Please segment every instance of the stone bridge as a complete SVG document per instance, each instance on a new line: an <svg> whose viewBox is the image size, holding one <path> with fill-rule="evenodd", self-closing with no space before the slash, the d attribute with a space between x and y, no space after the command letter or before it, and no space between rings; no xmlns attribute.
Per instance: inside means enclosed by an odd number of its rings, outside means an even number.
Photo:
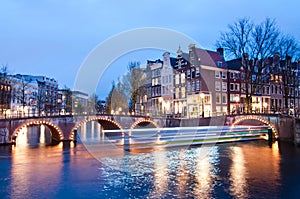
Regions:
<svg viewBox="0 0 300 199"><path fill-rule="evenodd" d="M294 139L295 124L295 120L293 117L278 115L268 115L270 114L261 115L251 114L247 115L243 114L244 115L230 115L218 117L196 118L192 119L158 118L154 118L134 116L114 115L87 115L65 116L38 117L28 118L13 118L0 120L0 143L10 142L14 142L22 128L37 125L46 125L51 131L53 140L59 141L74 140L74 134L79 127L91 121L98 121L101 126L104 130L121 130L139 128L150 128L190 126L214 126L233 125L231 126L240 125L267 125L272 129L275 137L281 139Z"/></svg>
<svg viewBox="0 0 300 199"><path fill-rule="evenodd" d="M230 115L226 116L225 126L226 125L233 125L231 126L240 125L256 125L254 126L264 125L269 126L272 130L275 137L281 140L291 140L294 138L295 130L295 118L290 116L286 116L277 114L246 114L242 115Z"/></svg>
<svg viewBox="0 0 300 199"><path fill-rule="evenodd" d="M5 142L14 142L20 131L25 127L40 125L44 125L48 127L51 131L53 140L58 141L74 140L74 134L78 128L88 122L94 121L98 121L101 126L103 130L119 130L139 128L157 128L161 127L159 119L154 120L147 117L132 116L106 115L78 115L74 116L57 116L22 118L16 118L6 119L0 120L0 128L6 132L7 132Z"/></svg>

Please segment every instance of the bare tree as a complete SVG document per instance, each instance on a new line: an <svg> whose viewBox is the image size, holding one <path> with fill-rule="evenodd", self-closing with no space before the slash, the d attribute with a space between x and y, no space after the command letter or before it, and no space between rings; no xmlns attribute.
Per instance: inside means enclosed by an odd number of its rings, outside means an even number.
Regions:
<svg viewBox="0 0 300 199"><path fill-rule="evenodd" d="M137 97L142 96L142 93L145 93L146 91L145 85L146 81L144 69L140 68L140 62L133 61L135 62L129 62L128 67L128 72L124 75L122 79L122 83L124 86L126 94L129 100L129 111L131 112L135 111L135 106L137 102Z"/></svg>
<svg viewBox="0 0 300 199"><path fill-rule="evenodd" d="M106 108L107 108L106 112L110 114L110 113L114 113L127 112L128 110L128 99L125 93L124 83L123 85L120 81L120 79L116 85L115 85L114 81L112 87L112 88L107 98L106 103Z"/></svg>
<svg viewBox="0 0 300 199"><path fill-rule="evenodd" d="M31 80L26 80L24 76L20 75L16 75L15 77L14 75L14 79L16 79L14 83L13 94L13 98L19 102L22 106L22 116L26 115L25 114L25 109L26 105L28 105L27 95L26 92L29 91L30 87Z"/></svg>
<svg viewBox="0 0 300 199"><path fill-rule="evenodd" d="M222 32L220 37L218 41L217 42L217 46L220 47L224 48L228 58L242 58L244 54L249 53L251 50L251 42L250 38L253 31L254 24L247 18L242 18L233 24L229 24L228 27L229 30L226 32Z"/></svg>
<svg viewBox="0 0 300 199"><path fill-rule="evenodd" d="M278 47L278 51L281 56L285 59L285 57L289 56L291 57L291 61L293 62L298 60L300 56L300 52L299 51L300 49L299 44L296 40L292 35L282 35L279 40Z"/></svg>
<svg viewBox="0 0 300 199"><path fill-rule="evenodd" d="M228 26L229 30L227 32L221 33L220 39L216 42L218 47L223 47L228 54L228 58L235 58L241 60L241 71L243 78L244 82L244 86L242 86L242 91L246 94L245 101L246 107L246 112L250 112L250 104L252 96L258 92L268 81L269 77L269 65L267 64L268 60L268 57L272 56L276 51L278 47L279 37L280 33L276 24L275 20L267 18L261 23L256 25L247 18L243 18L233 24Z"/></svg>
<svg viewBox="0 0 300 199"><path fill-rule="evenodd" d="M111 114L113 109L112 106L113 94L115 87L115 83L113 80L112 85L112 87L107 97L106 96L106 100L105 109L106 107L105 111L107 114Z"/></svg>
<svg viewBox="0 0 300 199"><path fill-rule="evenodd" d="M38 116L41 116L41 114L44 110L45 112L45 107L46 95L45 86L44 84L40 84L38 87L38 91L36 97L36 107L38 112Z"/></svg>
<svg viewBox="0 0 300 199"><path fill-rule="evenodd" d="M95 94L93 94L89 97L88 102L87 113L92 114L96 114L100 112L100 100L99 100L97 95Z"/></svg>

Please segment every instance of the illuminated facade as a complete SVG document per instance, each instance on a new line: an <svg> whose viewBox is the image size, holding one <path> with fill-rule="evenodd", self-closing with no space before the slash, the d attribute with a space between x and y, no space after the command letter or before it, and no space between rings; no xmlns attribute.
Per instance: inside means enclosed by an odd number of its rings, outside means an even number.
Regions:
<svg viewBox="0 0 300 199"><path fill-rule="evenodd" d="M6 118L7 115L10 115L11 103L10 105L11 97L11 87L9 79L5 78L3 74L0 74L0 113L1 117Z"/></svg>
<svg viewBox="0 0 300 199"><path fill-rule="evenodd" d="M183 52L179 46L177 53L176 63L174 67L174 83L173 90L174 94L173 103L173 116L176 117L186 117L187 115L187 107L186 86L186 72L189 67L188 54L189 53L183 53Z"/></svg>
<svg viewBox="0 0 300 199"><path fill-rule="evenodd" d="M146 68L147 73L146 77L152 81L146 85L147 93L147 105L145 108L146 113L151 116L163 116L167 117L168 116L173 115L173 109L174 103L173 105L174 83L174 70L173 70L175 63L175 58L171 58L169 52L165 52L162 56L163 56L163 60L157 59L159 60L152 61L148 60L147 63L147 70Z"/></svg>
<svg viewBox="0 0 300 199"><path fill-rule="evenodd" d="M44 115L52 115L58 113L57 102L57 96L58 84L56 80L52 78L50 78L43 76L38 76L15 74L17 75L10 75L9 78L11 82L12 97L11 98L11 108L10 115L13 117L39 116Z"/></svg>
<svg viewBox="0 0 300 199"><path fill-rule="evenodd" d="M215 51L205 50L197 47L193 44L189 44L189 66L186 72L187 83L186 88L187 86L187 117L190 118L208 117L227 114L227 70L224 58L223 57L222 50Z"/></svg>

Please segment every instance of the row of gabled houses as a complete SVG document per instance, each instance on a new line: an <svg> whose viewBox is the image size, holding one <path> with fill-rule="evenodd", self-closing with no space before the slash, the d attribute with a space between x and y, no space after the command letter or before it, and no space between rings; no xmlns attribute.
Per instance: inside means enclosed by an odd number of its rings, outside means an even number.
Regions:
<svg viewBox="0 0 300 199"><path fill-rule="evenodd" d="M297 114L300 110L298 109L300 102L299 84L300 80L299 72L300 62L292 62L289 57L282 59L278 53L264 60L265 67L260 76L260 81L248 81L247 78L255 79L256 74L255 67L250 75L246 72L243 58L225 61L222 47L214 51L197 48L193 43L188 46L189 52L183 52L179 46L177 53L177 57L171 57L169 52L163 53L162 58L153 61L148 60L144 71L146 80L144 92L140 92L135 107L136 114L140 114L152 116L165 116L170 117L193 118L216 116L228 114L237 114L246 112L265 113L280 113ZM246 108L247 96L249 104Z"/></svg>

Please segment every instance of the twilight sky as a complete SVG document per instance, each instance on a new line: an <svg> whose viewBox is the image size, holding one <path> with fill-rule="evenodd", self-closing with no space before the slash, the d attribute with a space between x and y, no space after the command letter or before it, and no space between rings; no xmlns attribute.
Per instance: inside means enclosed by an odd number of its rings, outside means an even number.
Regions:
<svg viewBox="0 0 300 199"><path fill-rule="evenodd" d="M0 7L0 65L8 64L9 72L14 73L45 75L57 79L61 88L65 85L72 88L80 66L92 50L98 45L110 37L125 31L137 28L150 27L168 28L182 33L192 38L201 44L203 48L214 50L216 41L221 31L227 31L227 25L242 17L249 17L258 23L267 17L275 18L279 27L284 33L293 35L300 42L300 11L300 1L296 0L291 1L281 0L254 0L250 1L232 0L191 0L187 1L153 0L138 1L134 0L122 1L111 0L107 1L97 0L1 0ZM144 51L130 54L115 61L107 71L100 83L99 88L97 92L102 99L109 90L111 81L124 73L128 62L136 60L144 64L147 59L161 58L161 51L151 52Z"/></svg>

